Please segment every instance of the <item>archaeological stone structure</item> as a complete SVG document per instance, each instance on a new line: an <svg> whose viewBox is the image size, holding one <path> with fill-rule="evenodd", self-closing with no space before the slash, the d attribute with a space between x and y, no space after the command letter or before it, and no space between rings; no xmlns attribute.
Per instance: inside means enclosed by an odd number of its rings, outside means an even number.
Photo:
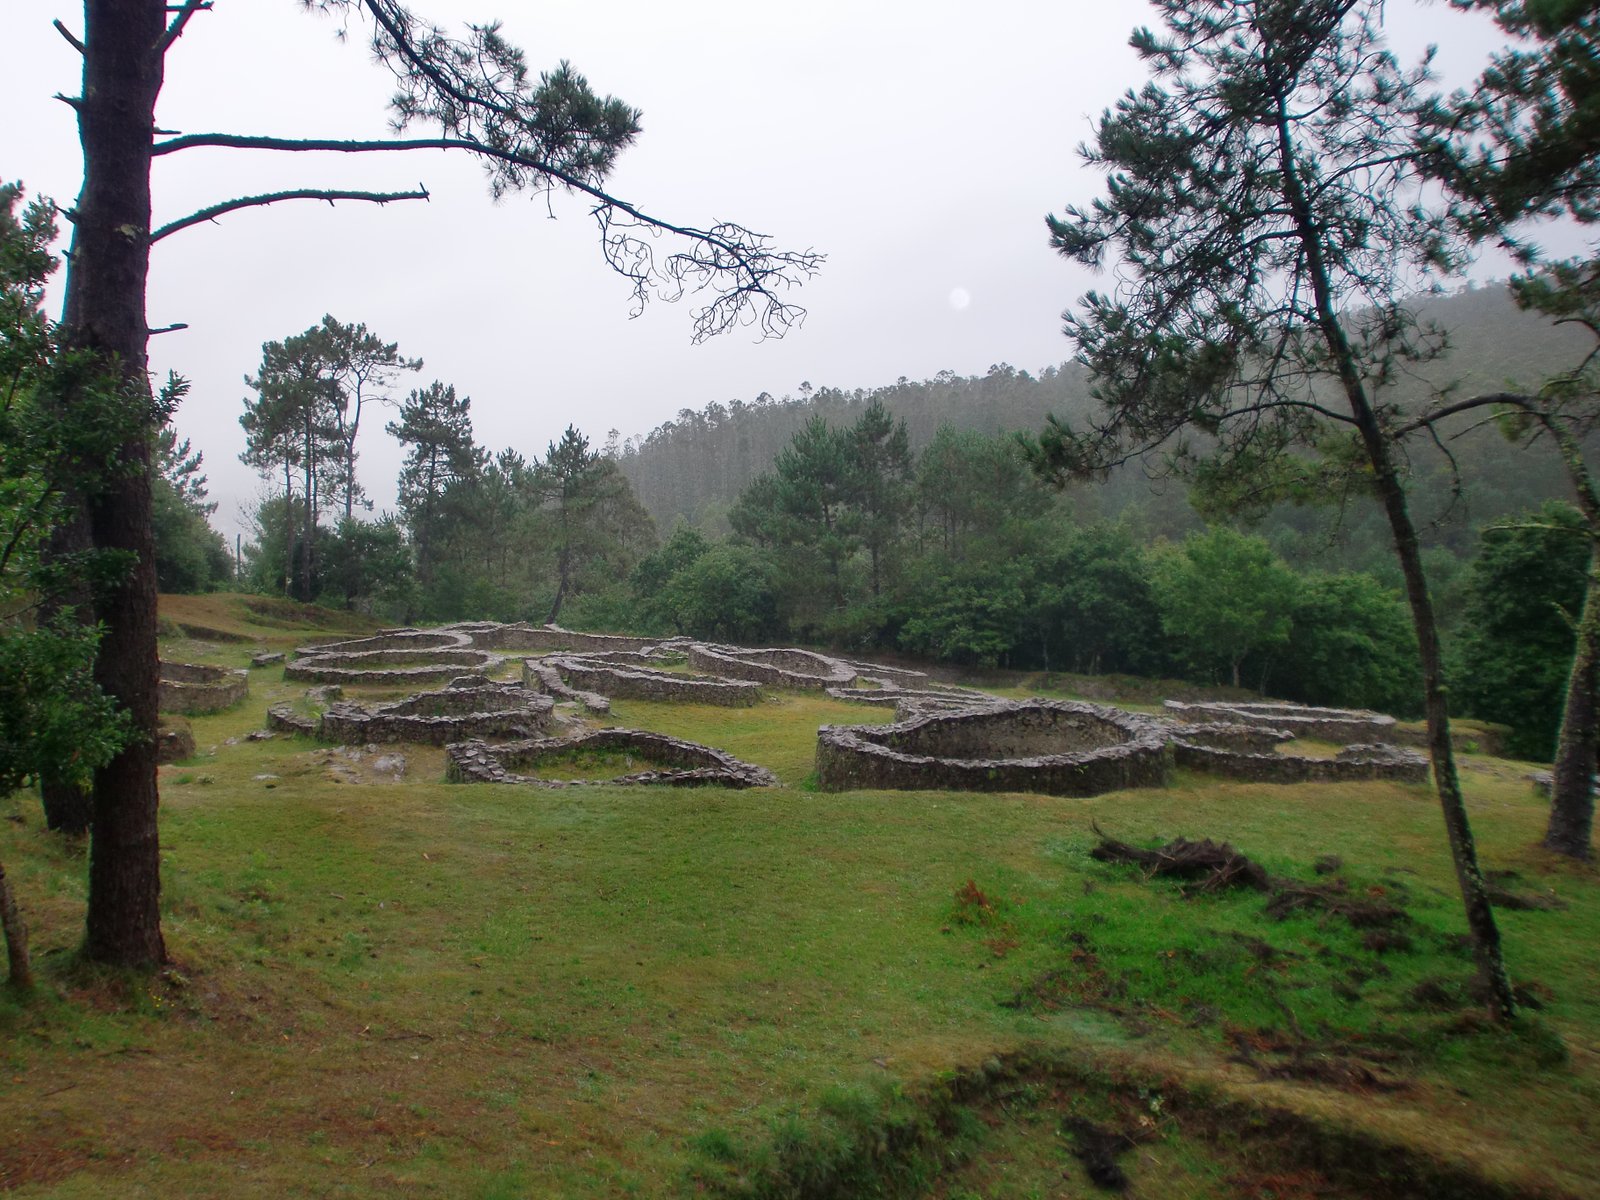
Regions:
<svg viewBox="0 0 1600 1200"><path fill-rule="evenodd" d="M1280 745L1293 741L1296 735L1288 730L1241 724L1210 723L1173 726L1171 734L1175 765L1248 782L1276 783L1339 782L1381 779L1406 783L1426 783L1429 765L1426 757L1412 750L1385 743L1353 743L1342 748L1333 759L1277 752Z"/></svg>
<svg viewBox="0 0 1600 1200"><path fill-rule="evenodd" d="M555 721L582 728L580 717L605 717L615 699L748 706L779 690L820 691L840 701L895 709L895 724L822 727L817 734L817 774L821 787L1024 791L1073 796L1164 784L1174 766L1262 784L1386 779L1422 783L1429 767L1425 757L1401 746L1394 718L1375 713L1284 704L1168 701L1159 718L1094 704L1049 700L1007 701L974 689L937 683L922 672L792 648L756 648L586 633L529 624L464 623L436 629L390 629L375 636L301 648L283 676L332 686L428 683L454 679L450 687L383 704L337 700L314 716L280 704L268 715L271 727L349 744L407 741L446 744L451 779L575 787L587 780L553 778L535 764L577 755L617 753L648 766L608 782L772 786L771 775L706 747L636 730L602 730L577 737L547 737ZM1285 752L1296 738L1341 745L1333 756ZM521 686L490 677L519 659Z"/></svg>
<svg viewBox="0 0 1600 1200"><path fill-rule="evenodd" d="M492 672L504 662L503 656L484 650L468 648L415 647L354 650L324 650L308 652L285 667L284 680L301 682L406 686L445 681L466 671Z"/></svg>
<svg viewBox="0 0 1600 1200"><path fill-rule="evenodd" d="M771 648L753 649L732 646L691 643L686 650L690 666L709 675L787 688L810 690L825 690L830 687L849 687L856 683L859 671L853 664L808 650Z"/></svg>
<svg viewBox="0 0 1600 1200"><path fill-rule="evenodd" d="M662 669L654 663L667 659L664 655L612 651L587 654L556 654L545 657L541 663L555 671L568 687L602 694L613 699L665 700L735 707L751 707L761 700L760 684L751 681L675 673Z"/></svg>
<svg viewBox="0 0 1600 1200"><path fill-rule="evenodd" d="M1295 732L1253 724L1223 722L1191 724L1133 714L1101 706L1061 701L992 701L956 712L925 712L888 726L824 727L819 731L816 757L819 784L828 791L861 788L1026 791L1073 796L1166 783L1172 765L1246 781L1277 784L1372 780L1424 783L1429 761L1414 751L1386 743L1351 743L1332 758L1280 753L1279 746L1296 738ZM1317 729L1330 719L1319 713Z"/></svg>
<svg viewBox="0 0 1600 1200"><path fill-rule="evenodd" d="M569 738L532 739L496 746L475 740L447 745L446 778L452 781L519 784L545 788L650 785L686 787L713 786L744 788L777 786L776 777L768 770L709 747L647 731L611 728ZM587 755L622 756L624 773L605 779L560 778L560 763ZM539 767L548 763L548 776L522 773Z"/></svg>
<svg viewBox="0 0 1600 1200"><path fill-rule="evenodd" d="M887 726L825 726L818 732L817 781L824 790L871 789L952 789L982 791L1026 791L1069 796L1088 796L1114 790L1162 785L1167 779L1170 760L1164 723L1112 708L1066 701L1001 701L969 712L929 714Z"/></svg>
<svg viewBox="0 0 1600 1200"><path fill-rule="evenodd" d="M1292 736L1339 744L1393 742L1396 723L1394 717L1369 711L1310 707L1294 704L1216 702L1184 702L1169 700L1164 703L1165 714L1179 721L1199 724L1224 723L1288 731Z"/></svg>
<svg viewBox="0 0 1600 1200"><path fill-rule="evenodd" d="M249 694L248 671L197 664L161 661L157 707L161 713L196 715L219 712L239 704Z"/></svg>
<svg viewBox="0 0 1600 1200"><path fill-rule="evenodd" d="M291 704L277 705L268 711L268 728L348 745L400 742L412 742L438 745L471 738L503 737L526 738L548 730L555 705L550 697L514 685L496 684L470 676L443 690L419 693L392 703L365 704L344 700L333 701L318 717L298 713Z"/></svg>

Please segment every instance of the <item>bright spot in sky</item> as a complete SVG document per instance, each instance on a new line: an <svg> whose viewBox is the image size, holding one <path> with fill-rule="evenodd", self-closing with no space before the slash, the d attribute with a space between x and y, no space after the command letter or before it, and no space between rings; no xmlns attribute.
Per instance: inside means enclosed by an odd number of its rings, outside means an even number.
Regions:
<svg viewBox="0 0 1600 1200"><path fill-rule="evenodd" d="M970 306L972 298L970 293L966 288L958 286L949 291L948 302L951 308L956 311L963 311Z"/></svg>

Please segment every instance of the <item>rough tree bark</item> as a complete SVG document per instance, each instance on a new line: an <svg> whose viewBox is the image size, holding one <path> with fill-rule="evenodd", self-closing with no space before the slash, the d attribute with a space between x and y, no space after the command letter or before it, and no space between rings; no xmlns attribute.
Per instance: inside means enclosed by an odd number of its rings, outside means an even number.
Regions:
<svg viewBox="0 0 1600 1200"><path fill-rule="evenodd" d="M6 944L10 986L22 990L31 989L34 982L31 966L26 927L16 906L5 875L3 864L0 864L0 930L3 934Z"/></svg>
<svg viewBox="0 0 1600 1200"><path fill-rule="evenodd" d="M162 84L167 8L163 0L86 0L83 89L75 100L84 160L84 183L75 208L62 331L67 346L91 351L121 378L128 404L152 409L147 369L148 326L145 309L151 222L150 170L155 101ZM166 960L159 919L159 850L154 739L138 736L95 777L85 953L92 961L145 968ZM96 599L95 612L105 628L94 671L99 686L131 713L137 730L154 730L157 719L156 583L151 528L149 421L120 449L114 471L86 504L89 533L96 548L130 551L135 563L125 580Z"/></svg>
<svg viewBox="0 0 1600 1200"><path fill-rule="evenodd" d="M1559 853L1585 861L1592 858L1593 782L1597 766L1597 746L1600 742L1600 714L1597 710L1596 691L1600 678L1597 661L1600 650L1600 543L1591 550L1589 573L1577 634L1574 662L1569 678L1552 781L1552 807L1543 845Z"/></svg>
<svg viewBox="0 0 1600 1200"><path fill-rule="evenodd" d="M1552 779L1552 807L1543 845L1559 853L1587 862L1592 856L1594 783L1600 739L1600 713L1597 709L1597 688L1600 684L1600 558L1600 496L1583 455L1581 444L1566 423L1548 414L1540 422L1557 444L1591 537L1591 557L1581 613L1577 624L1573 666L1570 673Z"/></svg>

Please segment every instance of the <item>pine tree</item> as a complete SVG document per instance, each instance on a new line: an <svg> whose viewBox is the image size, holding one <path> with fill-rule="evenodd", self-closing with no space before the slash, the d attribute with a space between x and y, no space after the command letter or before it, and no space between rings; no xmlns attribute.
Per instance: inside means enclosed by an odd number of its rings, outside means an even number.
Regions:
<svg viewBox="0 0 1600 1200"><path fill-rule="evenodd" d="M1083 158L1108 178L1105 196L1048 221L1054 247L1065 256L1094 267L1115 266L1122 281L1112 294L1089 293L1065 322L1105 410L1087 431L1052 423L1034 450L1039 469L1057 476L1099 474L1118 462L1162 447L1182 465L1202 454L1195 432L1214 459L1240 474L1258 471L1292 450L1339 450L1358 457L1387 520L1418 637L1434 778L1484 991L1493 1015L1508 1020L1516 1010L1455 767L1437 625L1395 448L1396 410L1383 391L1399 372L1435 353L1439 342L1397 300L1461 257L1442 220L1415 208L1425 70L1403 71L1380 41L1376 0L1156 0L1165 30L1138 29L1131 42L1154 78L1103 116Z"/></svg>

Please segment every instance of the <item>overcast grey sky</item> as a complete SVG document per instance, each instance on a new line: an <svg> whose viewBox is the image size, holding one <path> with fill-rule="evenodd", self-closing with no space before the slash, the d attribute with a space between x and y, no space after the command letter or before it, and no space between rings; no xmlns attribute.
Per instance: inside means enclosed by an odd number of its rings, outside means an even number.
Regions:
<svg viewBox="0 0 1600 1200"><path fill-rule="evenodd" d="M1049 251L1042 217L1101 188L1073 152L1100 111L1145 78L1126 41L1132 27L1153 19L1145 3L1024 0L813 0L805 5L748 0L610 0L417 0L413 7L442 23L497 18L536 70L568 58L595 86L643 110L644 133L611 178L612 192L674 222L739 221L793 248L814 247L830 256L823 272L796 296L811 315L786 340L756 344L743 332L691 347L689 304L655 304L631 321L629 287L605 268L583 205L512 197L493 205L480 170L463 157L436 152L350 156L195 150L157 160L156 224L232 196L303 186L402 190L424 181L433 200L387 206L301 202L241 212L166 239L154 249L148 307L152 325L189 324L152 341L152 365L194 382L176 425L205 455L219 526L230 535L260 490L255 474L238 462L244 375L258 367L261 343L302 331L326 314L366 325L427 365L410 387L439 378L471 396L477 440L494 451L510 445L532 458L572 422L600 444L610 428L638 435L686 407L793 392L802 381L854 389L1007 363L1033 371L1069 357L1058 315L1094 281ZM166 130L363 138L385 134L388 75L368 60L364 27L341 43L335 22L304 13L294 0L216 0L171 52L157 119ZM5 50L0 82L0 175L70 205L81 173L73 114L51 95L76 90L80 63L49 22L81 28L80 6L54 0L11 0L0 20ZM1445 77L1465 83L1493 41L1489 26L1443 6L1391 0L1390 35L1405 58L1437 41ZM388 410L364 418L360 475L380 507L392 504L401 450L381 429Z"/></svg>

